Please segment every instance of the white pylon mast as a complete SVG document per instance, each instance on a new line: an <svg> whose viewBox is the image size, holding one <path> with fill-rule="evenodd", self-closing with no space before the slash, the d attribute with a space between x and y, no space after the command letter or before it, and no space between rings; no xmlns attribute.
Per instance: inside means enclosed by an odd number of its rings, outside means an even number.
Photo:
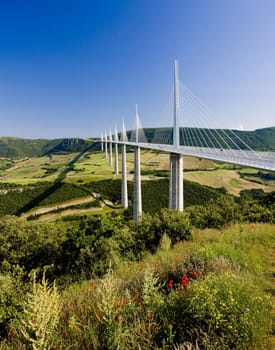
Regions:
<svg viewBox="0 0 275 350"><path fill-rule="evenodd" d="M179 92L179 75L178 62L179 61L175 60L174 75L174 119L173 140L173 144L175 149L175 153L170 153L170 174L169 197L169 209L176 209L182 212L184 208L183 187L183 156L176 152L180 145L180 134L179 121L180 115Z"/></svg>
<svg viewBox="0 0 275 350"><path fill-rule="evenodd" d="M180 144L180 132L179 126L180 112L179 93L179 73L178 60L175 60L174 71L174 124L173 139L173 143L175 148L178 148Z"/></svg>

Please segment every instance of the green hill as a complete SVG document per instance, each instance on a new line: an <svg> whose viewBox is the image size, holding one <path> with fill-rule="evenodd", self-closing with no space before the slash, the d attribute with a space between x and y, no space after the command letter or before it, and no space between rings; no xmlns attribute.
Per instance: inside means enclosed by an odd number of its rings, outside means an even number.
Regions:
<svg viewBox="0 0 275 350"><path fill-rule="evenodd" d="M60 153L81 152L93 145L93 141L91 140L76 138L69 138L48 140L46 139L27 139L11 137L0 137L0 157L17 159L27 157L35 157L44 155Z"/></svg>

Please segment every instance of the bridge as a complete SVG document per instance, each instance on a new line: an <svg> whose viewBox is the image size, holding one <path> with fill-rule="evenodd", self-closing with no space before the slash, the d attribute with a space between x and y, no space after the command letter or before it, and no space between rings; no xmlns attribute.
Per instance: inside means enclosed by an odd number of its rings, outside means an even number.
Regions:
<svg viewBox="0 0 275 350"><path fill-rule="evenodd" d="M169 208L183 211L184 207L183 186L183 160L184 156L190 156L213 160L228 163L270 171L275 171L275 152L261 152L255 151L232 130L223 130L225 129L214 130L199 127L187 128L180 127L179 69L178 68L178 61L175 61L174 76L174 121L173 126L169 133L169 128L165 129L166 133L162 133L154 140L148 141L141 126L137 109L136 110L135 130L132 131L129 139L124 123L120 135L115 128L113 135L110 129L109 137L105 131L105 136L101 135L101 150L105 152L105 157L109 159L109 165L113 166L113 144L114 146L114 168L116 176L119 172L118 165L118 145L121 145L122 159L122 169L121 204L124 209L128 207L127 179L126 158L126 147L131 146L135 149L133 218L138 221L142 214L140 162L140 149L144 148L170 153L170 173L169 196ZM189 100L197 105L195 110L203 113L203 109L198 104L196 99L189 95Z"/></svg>

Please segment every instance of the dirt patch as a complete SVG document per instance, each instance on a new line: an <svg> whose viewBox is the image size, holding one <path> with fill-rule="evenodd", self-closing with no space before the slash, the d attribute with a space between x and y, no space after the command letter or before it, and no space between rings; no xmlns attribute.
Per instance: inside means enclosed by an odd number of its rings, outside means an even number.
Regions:
<svg viewBox="0 0 275 350"><path fill-rule="evenodd" d="M91 202L92 202L96 199L92 196L87 197L73 200L60 204L49 207L45 207L34 210L31 211L23 215L25 217L36 216L45 214L61 209L65 209L76 205L83 204Z"/></svg>

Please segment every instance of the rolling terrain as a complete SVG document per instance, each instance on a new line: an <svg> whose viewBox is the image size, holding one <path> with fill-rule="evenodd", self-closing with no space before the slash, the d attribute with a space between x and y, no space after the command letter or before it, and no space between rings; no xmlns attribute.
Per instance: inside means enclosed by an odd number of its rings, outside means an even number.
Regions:
<svg viewBox="0 0 275 350"><path fill-rule="evenodd" d="M59 151L55 151L38 157L25 157L21 159L5 158L0 159L0 188L2 197L0 214L23 214L29 217L36 218L53 219L60 216L83 214L88 215L93 212L110 210L110 206L116 208L120 198L120 175L115 176L109 162L102 152L97 151L99 144L90 141L80 152ZM212 161L189 157L184 157L185 199L185 206L198 204L202 201L206 203L204 198L212 199L219 195L221 187L229 194L238 196L242 190L258 189L268 192L275 190L275 183L274 174L259 172L254 169L242 169L226 164L222 164ZM161 207L168 207L169 154L142 149L141 163L143 198L143 207L145 211L150 210L157 211ZM130 151L127 155L127 166L129 185L129 199L132 200L132 186L134 163L134 154ZM109 206L105 204L103 200L109 200ZM119 159L119 166L121 169L121 159ZM219 192L212 192L215 188ZM153 196L153 201L159 204L151 203Z"/></svg>

